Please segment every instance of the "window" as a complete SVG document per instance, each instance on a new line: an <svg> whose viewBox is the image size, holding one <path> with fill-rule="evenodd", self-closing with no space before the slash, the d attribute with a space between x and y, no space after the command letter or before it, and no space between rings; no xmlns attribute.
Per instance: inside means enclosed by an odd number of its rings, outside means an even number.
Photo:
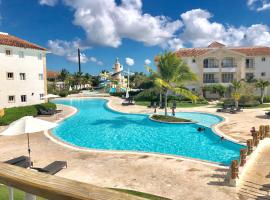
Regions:
<svg viewBox="0 0 270 200"><path fill-rule="evenodd" d="M192 59L192 63L196 63L196 60L194 59Z"/></svg>
<svg viewBox="0 0 270 200"><path fill-rule="evenodd" d="M19 54L19 58L24 58L24 52L23 51L19 51L18 54Z"/></svg>
<svg viewBox="0 0 270 200"><path fill-rule="evenodd" d="M234 59L232 58L224 58L222 61L222 67L225 68L230 68L235 67Z"/></svg>
<svg viewBox="0 0 270 200"><path fill-rule="evenodd" d="M44 78L42 73L40 73L39 76L39 80L44 80Z"/></svg>
<svg viewBox="0 0 270 200"><path fill-rule="evenodd" d="M8 97L8 102L10 103L14 103L15 101L15 96L13 95L9 96Z"/></svg>
<svg viewBox="0 0 270 200"><path fill-rule="evenodd" d="M262 57L262 62L265 62L266 60L266 58L264 57Z"/></svg>
<svg viewBox="0 0 270 200"><path fill-rule="evenodd" d="M20 80L26 80L26 74L24 73L20 73Z"/></svg>
<svg viewBox="0 0 270 200"><path fill-rule="evenodd" d="M248 80L252 80L254 77L254 73L246 73L245 77L247 81Z"/></svg>
<svg viewBox="0 0 270 200"><path fill-rule="evenodd" d="M222 76L222 82L225 83L229 83L233 81L234 80L234 76L233 73L223 73Z"/></svg>
<svg viewBox="0 0 270 200"><path fill-rule="evenodd" d="M205 59L204 62L204 68L218 68L218 61L217 60L212 58L207 58L209 59Z"/></svg>
<svg viewBox="0 0 270 200"><path fill-rule="evenodd" d="M207 73L203 75L203 82L206 83L217 83L218 82L217 78L216 80L214 74L207 74Z"/></svg>
<svg viewBox="0 0 270 200"><path fill-rule="evenodd" d="M13 80L14 78L14 73L12 72L7 72L7 79L9 80Z"/></svg>
<svg viewBox="0 0 270 200"><path fill-rule="evenodd" d="M40 100L43 100L44 94L40 94Z"/></svg>
<svg viewBox="0 0 270 200"><path fill-rule="evenodd" d="M7 49L6 48L5 53L8 57L9 56L11 55L11 50Z"/></svg>
<svg viewBox="0 0 270 200"><path fill-rule="evenodd" d="M266 76L266 74L267 73L263 72L261 74L262 77Z"/></svg>
<svg viewBox="0 0 270 200"><path fill-rule="evenodd" d="M252 58L248 58L250 59L246 59L246 68L254 68L255 62L254 64L254 59Z"/></svg>
<svg viewBox="0 0 270 200"><path fill-rule="evenodd" d="M40 52L38 55L38 59L41 60L42 60L42 54Z"/></svg>
<svg viewBox="0 0 270 200"><path fill-rule="evenodd" d="M26 102L27 100L27 96L25 95L21 95L21 102Z"/></svg>

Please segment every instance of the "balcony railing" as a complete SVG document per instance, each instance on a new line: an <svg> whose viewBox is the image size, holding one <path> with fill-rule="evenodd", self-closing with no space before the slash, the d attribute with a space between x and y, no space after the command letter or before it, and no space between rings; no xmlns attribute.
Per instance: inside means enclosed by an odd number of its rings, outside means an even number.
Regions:
<svg viewBox="0 0 270 200"><path fill-rule="evenodd" d="M120 200L142 200L145 198L142 198L120 192L95 186L93 185L80 182L46 174L27 169L25 169L0 162L0 183L5 185L9 187L9 199L13 200L13 196L12 189L13 187L25 192L26 194L26 200L34 200L38 196L46 199L55 200Z"/></svg>
<svg viewBox="0 0 270 200"><path fill-rule="evenodd" d="M204 83L218 83L219 81L219 79L215 78L205 79L204 77L203 82Z"/></svg>
<svg viewBox="0 0 270 200"><path fill-rule="evenodd" d="M235 79L230 78L222 78L222 83L230 83Z"/></svg>

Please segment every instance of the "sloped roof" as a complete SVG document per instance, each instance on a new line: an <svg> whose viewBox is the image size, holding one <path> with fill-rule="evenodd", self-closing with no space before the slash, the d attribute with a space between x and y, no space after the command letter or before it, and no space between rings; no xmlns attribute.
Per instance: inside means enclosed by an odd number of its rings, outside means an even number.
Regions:
<svg viewBox="0 0 270 200"><path fill-rule="evenodd" d="M55 78L59 78L58 77L60 73L56 71L47 71L47 78L53 78L51 79Z"/></svg>
<svg viewBox="0 0 270 200"><path fill-rule="evenodd" d="M17 47L33 49L42 50L46 51L46 49L35 44L22 39L16 37L11 35L7 34L0 33L0 45L12 46Z"/></svg>
<svg viewBox="0 0 270 200"><path fill-rule="evenodd" d="M208 47L204 48L182 48L175 52L179 57L194 57L202 55L210 51L212 51L216 49L222 48L234 51L240 53L244 54L247 56L262 56L269 55L270 57L270 47L257 46L251 47L230 47L222 46L223 44L216 42L212 42Z"/></svg>

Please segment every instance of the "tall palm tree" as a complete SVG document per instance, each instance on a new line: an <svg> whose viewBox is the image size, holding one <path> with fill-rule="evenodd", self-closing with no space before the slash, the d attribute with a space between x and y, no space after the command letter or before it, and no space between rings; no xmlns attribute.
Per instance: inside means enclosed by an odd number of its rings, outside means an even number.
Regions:
<svg viewBox="0 0 270 200"><path fill-rule="evenodd" d="M235 107L238 108L239 106L239 100L241 96L240 91L240 90L242 86L242 80L238 81L237 80L233 80L231 83L231 88L232 86L233 90L232 96L235 102Z"/></svg>
<svg viewBox="0 0 270 200"><path fill-rule="evenodd" d="M185 88L184 89L184 84L190 81L194 81L197 80L196 76L190 69L185 62L180 59L177 55L171 52L165 52L164 54L159 56L158 59L157 70L156 72L149 67L147 67L148 70L154 77L155 84L161 88L163 92L165 100L165 116L167 116L167 100L169 91L172 91L176 93L186 97L190 99L195 103L198 98L198 97L192 93L192 92Z"/></svg>
<svg viewBox="0 0 270 200"><path fill-rule="evenodd" d="M266 88L269 86L270 86L270 82L269 81L259 80L258 80L255 85L256 87L260 89L260 93L261 103L262 105L264 101L265 89Z"/></svg>

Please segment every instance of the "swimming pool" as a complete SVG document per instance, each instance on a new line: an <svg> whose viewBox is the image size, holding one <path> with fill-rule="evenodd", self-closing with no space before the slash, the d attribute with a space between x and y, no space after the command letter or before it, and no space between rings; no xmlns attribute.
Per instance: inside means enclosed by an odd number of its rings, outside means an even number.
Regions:
<svg viewBox="0 0 270 200"><path fill-rule="evenodd" d="M117 112L112 110L107 107L107 101L102 99L72 99L70 100L55 100L56 103L73 106L78 109L78 113L67 119L52 131L53 135L63 141L76 146L92 149L107 150L122 150L146 152L166 154L177 155L225 164L228 165L232 159L239 159L239 150L244 146L228 141L221 141L219 136L213 133L210 127L215 123L221 122L222 118L213 115L198 113L177 113L177 116L186 117L197 121L202 124L170 124L160 123L149 120L148 115L138 114L126 114ZM205 132L201 133L197 131L197 127L205 125Z"/></svg>

